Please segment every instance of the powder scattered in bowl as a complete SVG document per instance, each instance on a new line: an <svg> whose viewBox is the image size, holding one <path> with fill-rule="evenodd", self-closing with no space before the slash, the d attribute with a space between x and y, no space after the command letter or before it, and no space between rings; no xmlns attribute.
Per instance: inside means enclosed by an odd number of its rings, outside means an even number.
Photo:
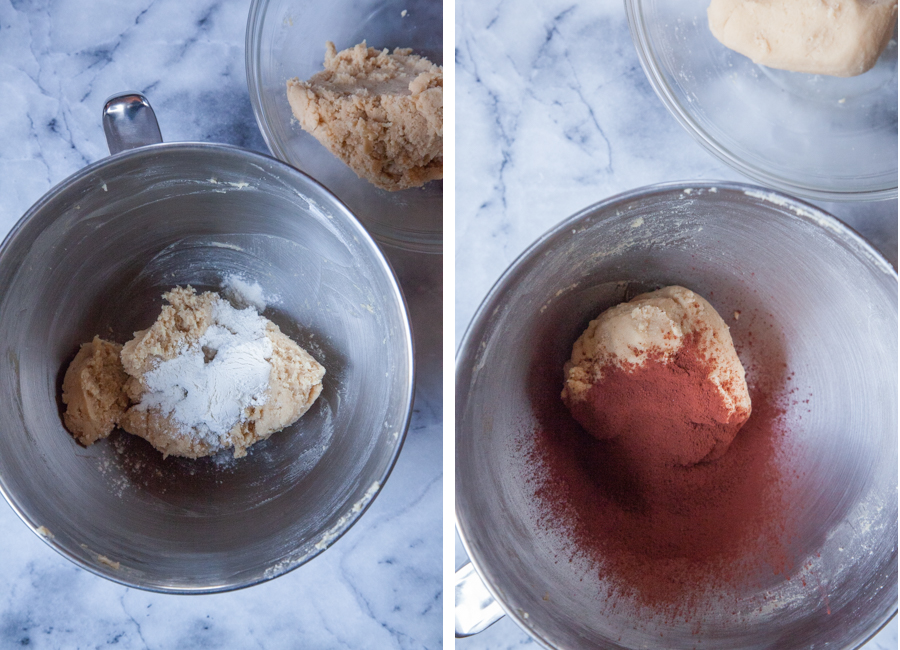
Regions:
<svg viewBox="0 0 900 650"><path fill-rule="evenodd" d="M539 529L562 541L565 554L591 562L605 608L634 608L636 620L690 621L699 625L713 608L736 612L743 591L776 575L789 575L796 567L789 541L791 531L787 506L790 484L782 463L784 436L782 366L757 369L749 390L727 327L706 300L682 287L671 287L637 297L604 313L580 337L566 366L563 400L554 387L554 361L542 361L532 369L530 396L537 427L524 433L522 449Z"/></svg>

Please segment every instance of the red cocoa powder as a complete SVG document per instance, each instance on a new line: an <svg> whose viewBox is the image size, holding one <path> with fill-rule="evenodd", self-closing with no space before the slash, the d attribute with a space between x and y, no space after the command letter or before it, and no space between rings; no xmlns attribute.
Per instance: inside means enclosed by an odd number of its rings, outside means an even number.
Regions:
<svg viewBox="0 0 900 650"><path fill-rule="evenodd" d="M649 607L668 618L691 621L708 608L711 595L721 601L776 574L785 575L794 567L787 542L789 515L779 451L784 435L782 382L779 373L761 374L751 386L752 414L743 427L724 424L711 395L681 373L687 369L702 370L703 355L689 345L678 362L680 370L646 369L643 389L624 376L607 376L608 385L602 396L609 406L607 420L575 411L595 432L597 427L629 427L633 435L593 437L581 427L560 399L560 371L552 359L534 364L529 388L537 425L527 457L542 529L565 532L571 543L571 554L591 559L606 593L599 594L612 606L623 603ZM696 426L703 443L694 445L685 431L694 411L705 404L710 406L710 417Z"/></svg>
<svg viewBox="0 0 900 650"><path fill-rule="evenodd" d="M589 433L602 440L617 438L617 450L638 469L671 465L688 466L722 457L750 413L745 412L731 412L715 384L707 380L714 364L702 345L708 333L699 328L685 337L679 349L670 359L660 350L648 352L645 363L639 365L610 363L603 371L603 379L592 386L583 399L570 400L567 405L575 418ZM744 388L731 385L730 379L721 387L731 394Z"/></svg>

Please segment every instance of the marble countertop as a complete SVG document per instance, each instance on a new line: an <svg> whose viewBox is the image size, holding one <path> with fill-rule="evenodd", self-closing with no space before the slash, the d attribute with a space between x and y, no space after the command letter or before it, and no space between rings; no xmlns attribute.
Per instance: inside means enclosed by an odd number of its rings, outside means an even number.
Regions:
<svg viewBox="0 0 900 650"><path fill-rule="evenodd" d="M702 149L668 112L647 81L631 39L622 2L572 3L559 0L515 2L504 0L456 0L456 192L455 245L456 263L455 330L457 346L480 302L500 275L533 241L564 218L593 203L617 193L653 183L681 180L749 181ZM897 267L897 201L874 203L817 204L859 231ZM535 645L510 619L503 619L481 634L456 642L459 649L496 649ZM866 650L897 649L897 617L864 646ZM465 561L465 553L457 539L457 567Z"/></svg>
<svg viewBox="0 0 900 650"><path fill-rule="evenodd" d="M0 507L0 543L5 553L0 568L0 648L216 648L435 648L441 645L442 587L441 564L442 534L441 259L389 252L410 306L417 352L417 395L410 430L396 466L381 494L357 524L318 558L286 575L258 586L230 593L187 597L150 593L117 585L74 566L34 535L4 502ZM244 31L250 3L246 0L148 0L131 3L78 0L0 0L0 238L50 188L86 165L108 155L100 119L103 102L114 93L132 89L145 93L156 111L164 139L221 142L267 152L253 115L244 72Z"/></svg>

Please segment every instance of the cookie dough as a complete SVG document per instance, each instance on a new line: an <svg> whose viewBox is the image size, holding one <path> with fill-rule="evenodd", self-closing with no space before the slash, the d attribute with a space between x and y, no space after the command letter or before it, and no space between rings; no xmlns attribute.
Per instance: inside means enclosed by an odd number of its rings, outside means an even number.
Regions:
<svg viewBox="0 0 900 650"><path fill-rule="evenodd" d="M736 353L727 325L707 301L684 287L671 286L653 292L642 294L599 315L575 342L570 360L565 365L562 398L577 420L594 436L601 439L624 438L623 443L640 446L657 461L686 465L717 458L725 452L739 429L750 416L751 404L743 367Z"/></svg>
<svg viewBox="0 0 900 650"><path fill-rule="evenodd" d="M177 287L163 296L168 303L150 328L138 332L124 347L97 339L92 343L105 351L103 371L119 381L105 381L98 390L100 402L120 405L103 419L105 436L117 425L128 432L143 438L164 454L192 458L210 455L231 448L236 458L244 456L248 447L295 422L310 408L320 394L325 370L313 357L252 308L236 309L214 292L197 293L190 287ZM90 444L102 436L78 434L70 425L72 405L64 416L67 427L82 444ZM85 376L77 356L65 378Z"/></svg>
<svg viewBox="0 0 900 650"><path fill-rule="evenodd" d="M397 48L392 52L367 47L365 41L339 53L332 42L327 43L323 70L304 82L296 78L287 81L287 95L293 113L301 126L347 165L360 177L385 190L394 191L420 186L432 180L443 178L442 129L443 88L442 68L406 49Z"/></svg>
<svg viewBox="0 0 900 650"><path fill-rule="evenodd" d="M83 344L68 368L63 380L62 401L67 407L64 417L65 426L81 444L87 446L109 435L128 407L129 402L123 390L128 377L122 367L119 357L121 345L94 337L92 342Z"/></svg>
<svg viewBox="0 0 900 650"><path fill-rule="evenodd" d="M752 59L754 63L785 70L843 77L859 75L872 68L894 33L897 14L897 0L712 0L707 12L710 30L722 44Z"/></svg>

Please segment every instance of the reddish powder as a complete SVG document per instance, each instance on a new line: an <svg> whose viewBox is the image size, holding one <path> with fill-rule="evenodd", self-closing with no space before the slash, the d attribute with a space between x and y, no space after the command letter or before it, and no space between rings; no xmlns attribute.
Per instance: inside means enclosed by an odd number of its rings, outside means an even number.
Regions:
<svg viewBox="0 0 900 650"><path fill-rule="evenodd" d="M709 594L735 594L747 586L760 585L776 574L785 574L793 568L786 540L788 516L778 452L784 434L779 382L762 380L751 386L752 414L742 429L722 423L718 414L696 425L703 444L693 444L683 428L690 425L685 413L706 404L711 397L673 369L646 370L643 376L665 399L644 394L625 375L611 376L602 398L609 401L608 420L578 413L590 427L627 427L633 435L591 436L577 423L559 397L561 369L550 360L537 363L531 373L530 391L537 424L527 460L533 471L531 482L541 516L539 526L564 533L571 539L572 554L591 559L610 590L603 595L609 603L628 602L651 607L664 616L690 621L709 604ZM681 367L702 362L695 347L680 359Z"/></svg>
<svg viewBox="0 0 900 650"><path fill-rule="evenodd" d="M576 400L567 404L576 420L589 432L601 440L616 438L619 451L630 458L636 469L666 465L687 466L721 457L750 414L746 412L730 413L716 386L707 379L712 369L712 361L702 348L703 332L696 331L685 339L673 358L666 360L662 351L648 354L646 362L639 366L631 364L607 366L601 381L593 385L583 400ZM736 388L727 384L722 387L728 392Z"/></svg>

